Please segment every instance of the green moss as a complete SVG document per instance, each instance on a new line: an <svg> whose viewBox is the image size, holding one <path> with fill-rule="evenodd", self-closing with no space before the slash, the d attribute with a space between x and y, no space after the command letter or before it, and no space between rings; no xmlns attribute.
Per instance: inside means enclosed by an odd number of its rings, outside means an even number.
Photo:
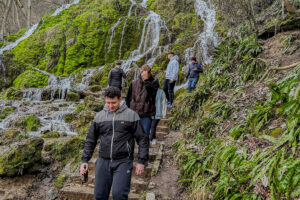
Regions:
<svg viewBox="0 0 300 200"><path fill-rule="evenodd" d="M8 138L16 138L20 133L21 132L17 129L8 129L10 130L6 130L5 133L5 137Z"/></svg>
<svg viewBox="0 0 300 200"><path fill-rule="evenodd" d="M5 38L6 41L9 42L14 42L23 35L24 35L24 34L27 30L28 29L24 28L18 31L18 32L6 37Z"/></svg>
<svg viewBox="0 0 300 200"><path fill-rule="evenodd" d="M67 101L77 102L80 101L80 97L78 93L71 92L67 92L66 98L66 102Z"/></svg>
<svg viewBox="0 0 300 200"><path fill-rule="evenodd" d="M74 114L78 114L79 113L83 110L84 110L85 106L85 105L86 104L82 103L78 105L74 113Z"/></svg>
<svg viewBox="0 0 300 200"><path fill-rule="evenodd" d="M54 131L46 133L40 137L44 138L59 138L60 136L60 134L58 132Z"/></svg>
<svg viewBox="0 0 300 200"><path fill-rule="evenodd" d="M61 161L62 165L65 165L68 161L68 160L72 158L76 158L81 156L80 153L82 151L85 139L83 137L79 136L73 136L64 144L58 146L57 149L56 159L60 161Z"/></svg>
<svg viewBox="0 0 300 200"><path fill-rule="evenodd" d="M68 178L68 175L67 175L62 172L61 172L57 178L56 178L54 183L57 188L61 188L65 185L64 184Z"/></svg>
<svg viewBox="0 0 300 200"><path fill-rule="evenodd" d="M21 139L26 138L24 139L29 138L29 135L27 133L21 132L17 135L18 140L19 139Z"/></svg>
<svg viewBox="0 0 300 200"><path fill-rule="evenodd" d="M13 83L13 87L16 89L31 88L40 88L44 87L48 85L48 76L44 75L44 74L34 70L28 70L26 71L17 77L17 79L15 79Z"/></svg>
<svg viewBox="0 0 300 200"><path fill-rule="evenodd" d="M4 119L5 118L13 112L13 111L17 108L12 106L10 107L4 108L0 113L0 119Z"/></svg>
<svg viewBox="0 0 300 200"><path fill-rule="evenodd" d="M26 116L24 123L25 127L27 131L37 131L40 126L40 119L33 115L29 116Z"/></svg>
<svg viewBox="0 0 300 200"><path fill-rule="evenodd" d="M92 85L91 87L90 85L90 90L93 92L98 92L102 90L102 87L99 85Z"/></svg>
<svg viewBox="0 0 300 200"><path fill-rule="evenodd" d="M284 130L280 127L276 128L272 130L271 131L270 136L278 138L279 137L280 137Z"/></svg>
<svg viewBox="0 0 300 200"><path fill-rule="evenodd" d="M10 88L6 90L3 97L4 100L21 100L23 95L22 94L21 92L13 88Z"/></svg>
<svg viewBox="0 0 300 200"><path fill-rule="evenodd" d="M36 170L40 168L41 154L41 153L43 146L43 139L36 137L35 137L27 139L23 140L19 143L15 143L7 147L0 146L0 176L12 176L17 175L20 173L24 173L24 171L29 171L33 172L32 168Z"/></svg>

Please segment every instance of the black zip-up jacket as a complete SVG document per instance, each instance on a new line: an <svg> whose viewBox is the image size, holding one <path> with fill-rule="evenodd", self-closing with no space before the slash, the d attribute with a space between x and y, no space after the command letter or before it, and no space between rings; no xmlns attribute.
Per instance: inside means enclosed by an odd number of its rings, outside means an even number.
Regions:
<svg viewBox="0 0 300 200"><path fill-rule="evenodd" d="M115 67L111 70L110 70L108 78L108 85L111 86L117 87L120 88L122 84L122 76L125 80L126 76L126 75L124 71L123 70L123 69Z"/></svg>
<svg viewBox="0 0 300 200"><path fill-rule="evenodd" d="M91 158L97 143L98 138L100 137L100 143L99 156L104 159L115 160L127 159L125 158L133 159L134 149L135 143L134 138L137 142L139 147L138 152L138 162L141 164L146 164L148 160L149 146L149 141L140 123L140 119L137 113L130 109L126 106L125 102L122 102L119 109L114 112L110 112L106 106L105 106L103 110L98 113L95 118L88 133L85 143L82 158L82 163L87 163Z"/></svg>

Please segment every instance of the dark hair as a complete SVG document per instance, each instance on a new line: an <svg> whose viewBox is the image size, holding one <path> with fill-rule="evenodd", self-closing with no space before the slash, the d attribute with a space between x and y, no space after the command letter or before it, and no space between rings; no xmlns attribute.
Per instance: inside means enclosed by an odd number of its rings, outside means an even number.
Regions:
<svg viewBox="0 0 300 200"><path fill-rule="evenodd" d="M176 54L173 52L169 52L168 55L170 54L174 56Z"/></svg>
<svg viewBox="0 0 300 200"><path fill-rule="evenodd" d="M116 65L122 65L122 63L120 62L116 62Z"/></svg>
<svg viewBox="0 0 300 200"><path fill-rule="evenodd" d="M192 57L191 60L193 61L197 61L196 57Z"/></svg>
<svg viewBox="0 0 300 200"><path fill-rule="evenodd" d="M110 87L106 89L105 90L105 94L104 92L105 97L113 98L117 97L119 99L121 96L121 92L119 88L115 87L111 86L113 87Z"/></svg>

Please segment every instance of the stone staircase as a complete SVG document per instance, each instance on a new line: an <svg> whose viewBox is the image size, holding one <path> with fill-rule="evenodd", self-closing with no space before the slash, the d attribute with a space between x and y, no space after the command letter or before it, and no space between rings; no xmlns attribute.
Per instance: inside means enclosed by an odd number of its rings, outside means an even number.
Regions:
<svg viewBox="0 0 300 200"><path fill-rule="evenodd" d="M163 139L169 132L167 125L169 119L161 119L158 125L157 130L156 136L158 141L156 145L150 145L149 152L149 160L148 165L145 169L144 173L140 176L135 176L135 167L137 163L137 151L138 146L137 144L134 153L135 160L134 161L134 167L132 173L131 185L131 189L128 200L137 200L145 196L151 177L156 175L158 171L162 158L162 154L164 145ZM68 183L60 190L59 195L59 199L64 200L93 200L94 187L95 173L95 164L99 154L95 152L92 158L89 162L89 173L88 182L84 184L81 183L81 178L79 173L71 177L70 178ZM109 199L113 199L111 194Z"/></svg>

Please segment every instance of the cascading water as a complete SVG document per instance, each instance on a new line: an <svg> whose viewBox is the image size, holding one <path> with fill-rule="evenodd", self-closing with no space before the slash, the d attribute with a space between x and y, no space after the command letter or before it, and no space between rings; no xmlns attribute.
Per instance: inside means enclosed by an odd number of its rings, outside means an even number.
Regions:
<svg viewBox="0 0 300 200"><path fill-rule="evenodd" d="M50 16L57 16L58 15L63 11L70 8L72 5L78 4L80 0L74 0L74 2L69 4L65 4L61 6L61 7L56 9L55 12Z"/></svg>
<svg viewBox="0 0 300 200"><path fill-rule="evenodd" d="M6 76L6 70L2 61L2 57L0 55L0 71L2 75L1 77L3 78L4 83L7 83Z"/></svg>
<svg viewBox="0 0 300 200"><path fill-rule="evenodd" d="M186 63L188 63L190 58L194 56L195 52L195 50L200 43L200 49L202 53L203 64L210 64L212 61L212 56L209 55L209 49L218 46L219 40L218 42L218 37L217 33L214 32L214 28L217 23L216 14L216 10L215 12L214 7L211 3L210 0L208 0L208 3L202 0L196 0L195 3L195 10L197 14L198 15L199 15L204 22L204 29L202 33L199 36L193 47L189 48L185 50L185 59Z"/></svg>
<svg viewBox="0 0 300 200"><path fill-rule="evenodd" d="M189 48L184 51L184 61L187 65L183 68L183 72L188 70L191 57L195 56L196 51L199 50L196 48L200 45L200 50L202 54L202 64L210 64L212 61L212 56L208 54L210 49L215 47L219 45L218 37L217 33L214 32L214 28L217 23L216 14L216 10L215 12L214 7L209 0L206 2L203 0L196 0L195 3L195 10L197 14L198 15L199 15L204 22L204 29L202 33L200 34L193 47ZM186 88L187 87L187 83L183 84L175 87L175 91L182 88Z"/></svg>
<svg viewBox="0 0 300 200"><path fill-rule="evenodd" d="M157 57L161 55L162 51L166 51L168 50L168 46L163 46L165 47L159 46L159 44L160 34L163 28L167 31L169 36L169 31L166 26L166 24L156 12L150 11L148 15L144 20L144 24L140 41L138 48L132 52L131 53L128 59L123 61L122 68L125 72L129 71L132 62L135 62L147 55L149 54L151 55L151 59L146 59L146 64L153 65ZM143 1L141 4L146 6L147 1Z"/></svg>
<svg viewBox="0 0 300 200"><path fill-rule="evenodd" d="M108 52L111 48L112 41L115 33L115 30L118 26L121 20L121 18L119 18L117 22L111 27L109 31L111 32L110 40L109 41L109 45L107 51Z"/></svg>

